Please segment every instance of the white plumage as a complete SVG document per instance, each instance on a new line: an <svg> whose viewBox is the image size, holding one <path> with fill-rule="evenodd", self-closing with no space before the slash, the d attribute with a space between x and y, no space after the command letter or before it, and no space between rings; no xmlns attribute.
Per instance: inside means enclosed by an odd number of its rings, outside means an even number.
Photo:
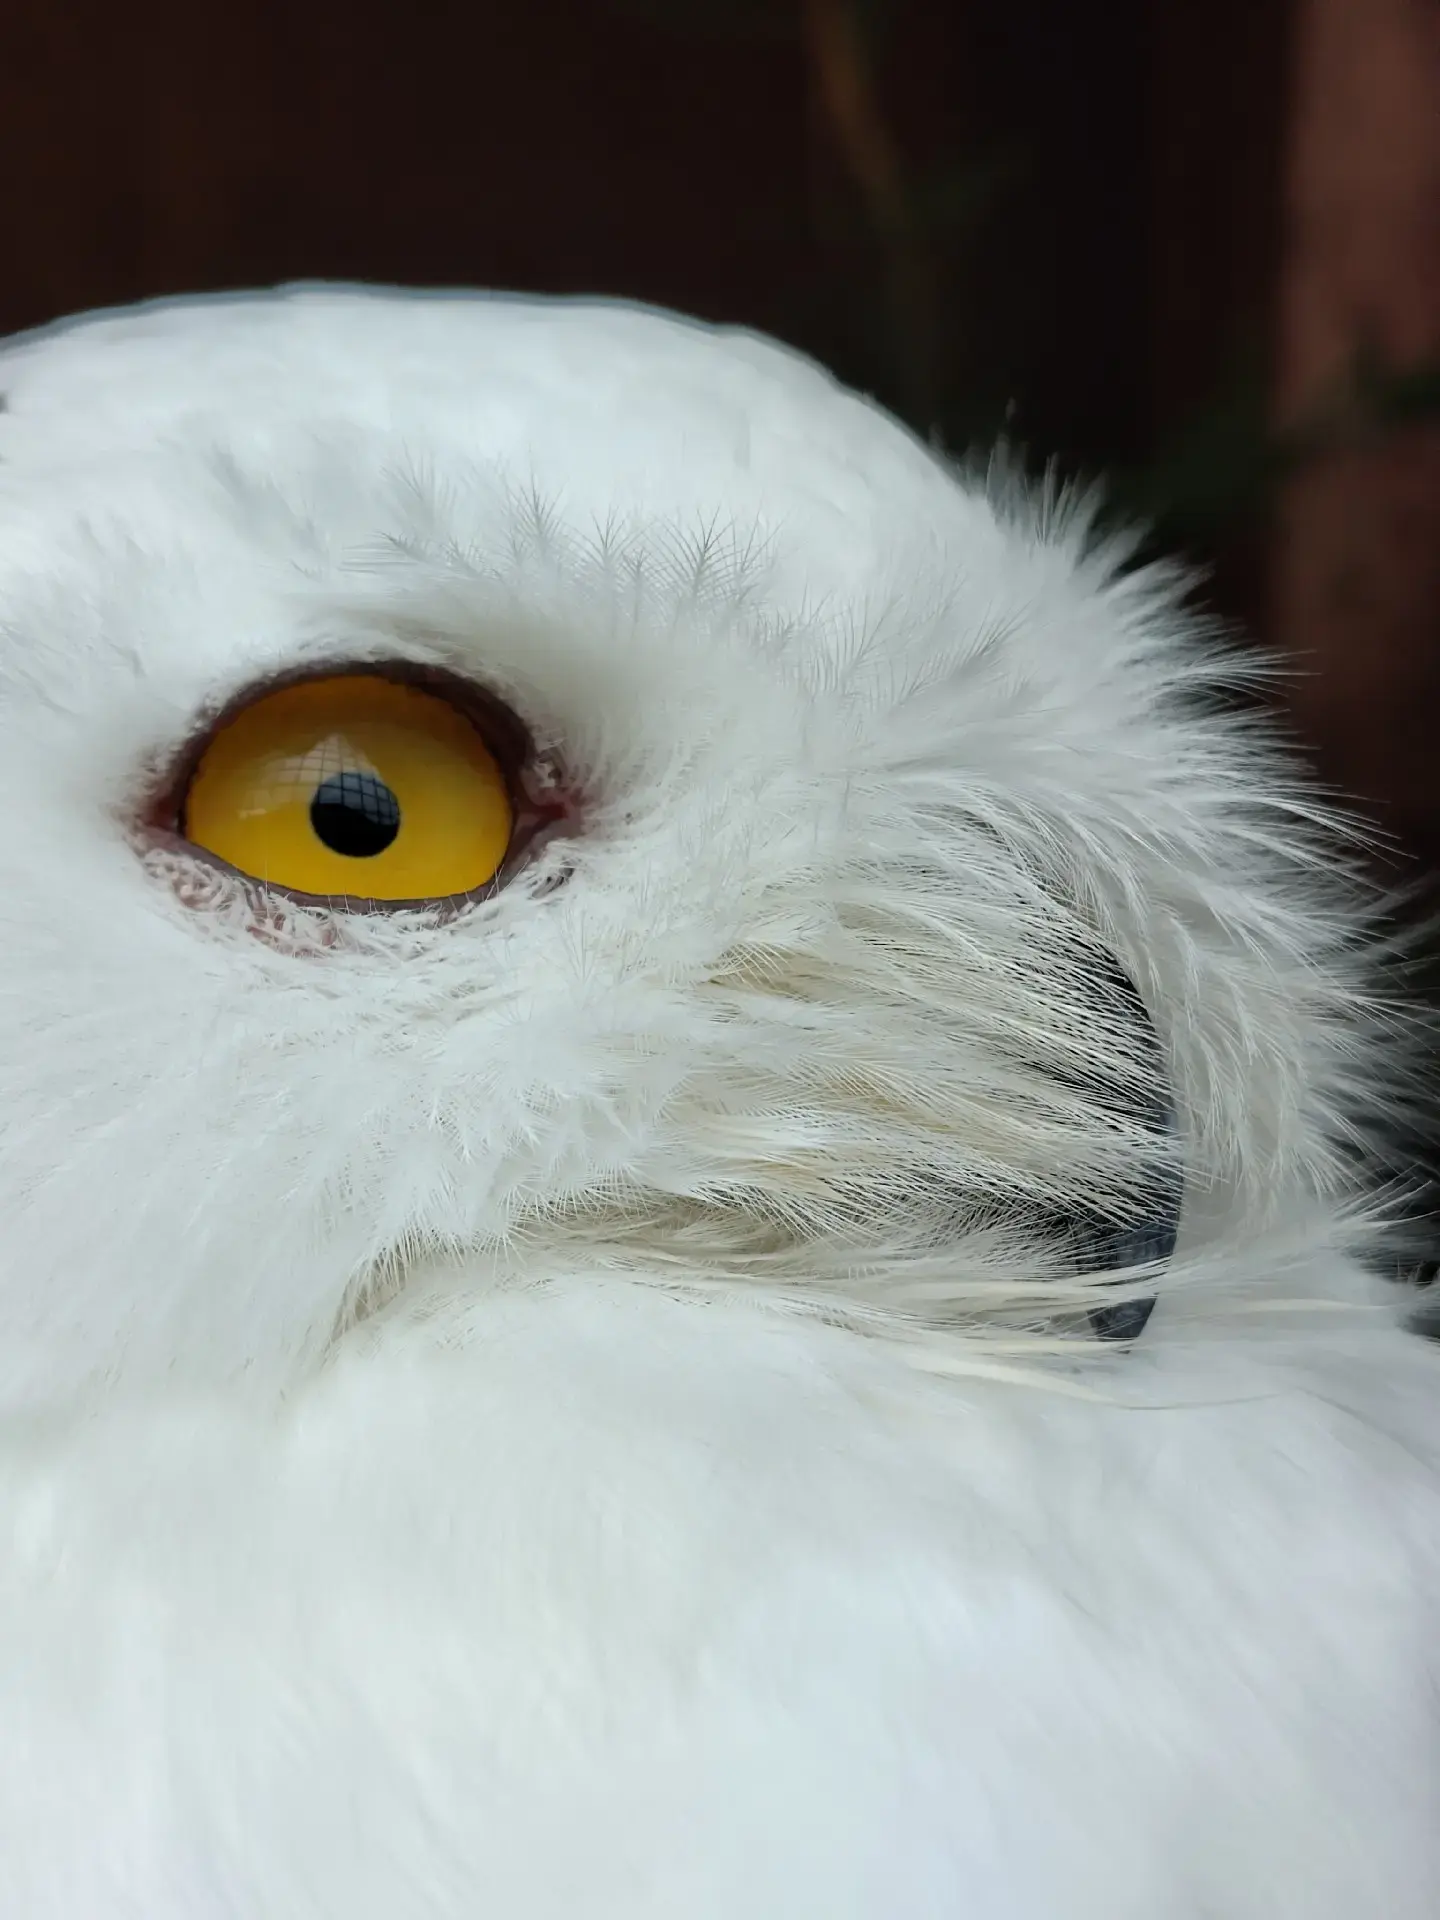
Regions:
<svg viewBox="0 0 1440 1920"><path fill-rule="evenodd" d="M1362 1262L1384 1229L1348 1169L1363 1131L1397 1097L1404 1057L1370 998L1364 900L1323 811L1272 743L1218 697L1236 667L1165 576L1092 535L1084 505L949 471L880 412L774 345L618 306L312 291L101 316L0 349L0 1714L0 1913L15 1920L1159 1920L1420 1920L1436 1903L1440 1363ZM513 709L573 799L567 826L493 896L458 913L354 913L260 892L160 832L156 796L215 713L280 677L371 663L445 669ZM1175 1258L1117 1274L1078 1260L1069 1220L1140 1221L1177 1177L1185 1197ZM1093 1312L1159 1293L1141 1339L1097 1341ZM1168 1096L1179 1124L1173 1153L1143 1116ZM1138 989L1151 1025L1108 983L1113 964Z"/></svg>

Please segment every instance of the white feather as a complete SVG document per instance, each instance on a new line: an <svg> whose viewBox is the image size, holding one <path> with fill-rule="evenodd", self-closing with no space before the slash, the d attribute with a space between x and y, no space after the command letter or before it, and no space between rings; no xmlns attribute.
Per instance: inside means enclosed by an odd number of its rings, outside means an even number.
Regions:
<svg viewBox="0 0 1440 1920"><path fill-rule="evenodd" d="M1222 698L1251 672L1185 604L1182 584L1096 534L1088 504L950 470L874 408L772 344L617 306L306 291L95 318L0 351L0 1446L0 1913L18 1916L708 1920L1420 1915L1434 1910L1440 1367L1363 1264L1387 1228L1355 1153L1405 1092L1405 1042L1378 997L1355 851L1275 742ZM145 793L210 713L280 671L396 658L458 671L514 705L585 795L581 831L459 920L273 909L140 831ZM1186 1202L1178 1255L1159 1273L1081 1274L1035 1223L1053 1212L1143 1213L1158 1173L1152 1143L1115 1101L1172 1092ZM1145 1341L1119 1355L1086 1337L1091 1308L1160 1290ZM1107 954L1137 983L1162 1046L1100 982Z"/></svg>

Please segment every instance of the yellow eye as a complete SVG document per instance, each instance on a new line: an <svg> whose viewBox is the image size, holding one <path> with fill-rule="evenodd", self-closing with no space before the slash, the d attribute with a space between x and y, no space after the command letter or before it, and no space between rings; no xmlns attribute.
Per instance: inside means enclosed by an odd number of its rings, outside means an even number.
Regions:
<svg viewBox="0 0 1440 1920"><path fill-rule="evenodd" d="M290 685L258 698L223 724L208 743L190 780L183 804L181 830L191 842L249 876L292 892L389 902L429 900L469 892L494 880L509 850L514 822L507 781L474 724L457 706L427 690L376 675L341 675Z"/></svg>

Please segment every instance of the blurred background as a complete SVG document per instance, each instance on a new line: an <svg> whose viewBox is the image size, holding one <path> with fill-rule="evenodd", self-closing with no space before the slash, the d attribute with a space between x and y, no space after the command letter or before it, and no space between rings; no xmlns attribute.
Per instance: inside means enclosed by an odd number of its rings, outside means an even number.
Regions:
<svg viewBox="0 0 1440 1920"><path fill-rule="evenodd" d="M1107 475L1115 500L1208 570L1210 601L1287 660L1286 716L1325 779L1358 799L1378 826L1377 861L1440 901L1440 791L1431 748L1440 719L1440 4L1435 0L663 0L470 0L465 7L353 0L9 0L0 44L0 332L140 297L326 277L627 295L765 329L805 348L956 451L1002 432L1071 471Z"/></svg>

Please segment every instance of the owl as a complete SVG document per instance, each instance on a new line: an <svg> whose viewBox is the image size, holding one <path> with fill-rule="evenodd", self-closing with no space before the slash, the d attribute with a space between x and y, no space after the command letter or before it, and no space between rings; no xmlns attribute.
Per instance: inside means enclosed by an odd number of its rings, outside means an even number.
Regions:
<svg viewBox="0 0 1440 1920"><path fill-rule="evenodd" d="M1422 1920L1440 1883L1440 1350L1411 1332L1385 1266L1392 1225L1366 1146L1405 1096L1416 1043L1380 983L1362 846L1256 714L1254 663L1082 495L994 461L958 468L788 349L622 304L315 287L90 316L0 348L0 1914L20 1920Z"/></svg>

